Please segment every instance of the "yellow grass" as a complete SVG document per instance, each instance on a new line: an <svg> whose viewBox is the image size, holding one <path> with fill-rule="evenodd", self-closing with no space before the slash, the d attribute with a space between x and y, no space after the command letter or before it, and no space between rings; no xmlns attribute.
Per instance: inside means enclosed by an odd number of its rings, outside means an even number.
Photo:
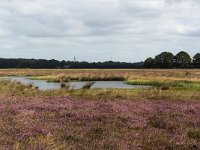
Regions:
<svg viewBox="0 0 200 150"><path fill-rule="evenodd" d="M198 69L189 70L175 69L168 69L164 70L152 69L122 69L1 69L0 72L0 76L8 76L6 75L13 76L40 76L37 78L42 79L51 79L72 78L76 79L76 78L80 79L82 78L89 79L98 78L102 79L111 78L109 79L116 78L124 78L124 80L134 80L138 79L143 80L179 80L196 81L200 81L200 70Z"/></svg>

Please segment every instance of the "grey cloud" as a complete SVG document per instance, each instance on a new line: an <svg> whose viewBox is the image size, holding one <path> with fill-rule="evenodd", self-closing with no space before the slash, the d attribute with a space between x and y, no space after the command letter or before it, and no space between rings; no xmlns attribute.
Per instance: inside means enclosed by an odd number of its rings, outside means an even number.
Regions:
<svg viewBox="0 0 200 150"><path fill-rule="evenodd" d="M2 0L0 4L0 51L3 57L27 57L44 58L71 59L75 54L80 60L101 61L108 60L112 56L113 60L126 61L139 61L145 59L145 57L154 55L160 51L168 49L175 53L180 49L188 49L192 56L196 52L200 46L199 42L200 28L200 4L198 0L121 0L45 0Z"/></svg>

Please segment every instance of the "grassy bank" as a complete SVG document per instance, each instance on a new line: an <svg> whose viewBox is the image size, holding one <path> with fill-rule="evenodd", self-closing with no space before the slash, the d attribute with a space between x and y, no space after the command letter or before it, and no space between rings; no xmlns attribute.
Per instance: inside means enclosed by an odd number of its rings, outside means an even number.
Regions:
<svg viewBox="0 0 200 150"><path fill-rule="evenodd" d="M149 85L157 87L159 87L164 90L172 89L181 90L191 90L200 91L200 81L183 80L171 80L167 79L169 80L130 80L126 82L127 84L138 85Z"/></svg>
<svg viewBox="0 0 200 150"><path fill-rule="evenodd" d="M188 99L196 100L200 99L199 93L200 89L200 70L150 70L146 69L142 70L126 69L128 70L112 69L105 69L101 70L93 69L71 69L67 70L53 69L54 70L47 69L43 70L23 69L5 69L0 71L0 76L29 76L35 79L44 79L50 82L65 82L73 80L79 81L102 80L123 80L129 84L140 85L151 85L155 87L150 89L144 90L135 90L127 89L129 90L117 89L101 89L79 90L71 90L64 88L58 90L40 91L30 85L25 87L18 83L1 83L1 91L3 94L7 90L8 93L13 93L19 95L25 95L29 96L34 95L44 96L61 95L69 95L79 97L85 97L91 99L118 99L141 100L190 100Z"/></svg>
<svg viewBox="0 0 200 150"><path fill-rule="evenodd" d="M24 85L19 82L16 82L8 80L5 80L1 81L0 79L0 91L1 95L5 96L22 96L26 97L33 96L55 96L62 95L60 96L64 95L62 96L68 95L67 89L50 90L42 91L30 84L28 85Z"/></svg>
<svg viewBox="0 0 200 150"><path fill-rule="evenodd" d="M148 69L124 69L126 70L118 69L52 69L54 70L46 69L35 69L37 70L29 69L4 69L0 71L0 76L29 76L33 79L42 80L46 80L49 82L57 82L80 81L123 81L129 84L140 85L150 85L158 87L163 87L163 89L167 89L186 90L200 90L200 70L196 69L192 70L185 70L181 69L177 70L173 69L160 70Z"/></svg>
<svg viewBox="0 0 200 150"><path fill-rule="evenodd" d="M18 82L4 81L0 81L0 149L4 150L11 149L19 150L32 149L42 149L46 150L53 149L83 149L91 150L95 149L110 150L116 150L141 149L148 150L152 149L181 150L198 150L200 147L200 132L199 128L200 120L200 105L199 78L200 72L196 70L124 70L125 72L121 70L28 70L24 70L0 70L0 75L32 76L45 79L47 78L56 80L62 78L61 82L67 78L82 80L91 79L94 77L101 79L109 77L123 77L129 84L146 85L152 85L156 87L148 89L92 89L72 90L65 86L57 90L53 90L41 91L31 85L23 85Z"/></svg>
<svg viewBox="0 0 200 150"><path fill-rule="evenodd" d="M22 85L22 84L18 82L4 81L0 81L0 91L2 95L25 96L25 97L34 96L39 96L37 97L46 96L68 96L84 98L92 100L109 99L116 100L127 99L125 100L136 101L157 100L175 101L184 100L193 100L200 101L200 92L197 90L191 89L191 90L163 89L163 87L156 87L149 89L96 89L88 89L72 90L67 87L64 87L57 90L53 90L41 91L31 85Z"/></svg>
<svg viewBox="0 0 200 150"><path fill-rule="evenodd" d="M37 76L31 77L31 79L38 80L47 80L49 82L58 82L63 83L61 82L77 81L124 81L125 79L124 77L120 77L116 76L117 77L111 76L98 76L100 77L96 76L69 76L63 75L59 75L57 76Z"/></svg>
<svg viewBox="0 0 200 150"><path fill-rule="evenodd" d="M168 69L164 70L154 69L105 69L0 69L0 76L31 76L36 77L36 75L38 79L43 79L59 81L70 79L73 80L137 80L135 79L142 80L179 80L196 81L200 81L200 70L198 69L188 70L180 69L174 70L176 69Z"/></svg>

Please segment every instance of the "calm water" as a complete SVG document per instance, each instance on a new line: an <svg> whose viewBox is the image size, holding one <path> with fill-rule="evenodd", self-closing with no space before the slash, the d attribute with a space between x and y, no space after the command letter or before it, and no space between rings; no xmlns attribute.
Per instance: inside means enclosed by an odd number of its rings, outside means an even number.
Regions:
<svg viewBox="0 0 200 150"><path fill-rule="evenodd" d="M0 77L1 80L5 80L8 79L14 81L18 81L22 83L23 84L31 84L36 87L37 87L41 90L59 89L61 84L61 83L48 82L45 80L32 80L27 77ZM132 85L131 85L123 83L123 81L95 81L95 85L94 83L91 88L111 88L128 89L137 89L146 88L150 88L151 86ZM78 81L76 82L69 82L70 87L74 89L79 89L83 87L83 85L87 82L83 81Z"/></svg>

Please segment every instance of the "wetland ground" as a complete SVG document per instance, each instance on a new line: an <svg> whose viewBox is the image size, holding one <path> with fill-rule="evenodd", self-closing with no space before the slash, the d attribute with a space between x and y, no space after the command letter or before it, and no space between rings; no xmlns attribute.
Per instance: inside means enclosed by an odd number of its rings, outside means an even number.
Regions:
<svg viewBox="0 0 200 150"><path fill-rule="evenodd" d="M55 82L62 82L62 80L78 80L99 78L108 80L114 75L115 79L122 79L133 84L155 85L155 88L147 89L89 89L71 90L67 88L63 88L56 90L41 91L31 85L23 85L18 82L4 81L0 81L0 149L14 149L18 150L25 149L111 149L132 149L143 149L147 150L152 149L174 149L183 150L187 149L196 150L200 149L200 89L200 70L32 70L26 69L22 70L14 69L7 70L0 70L0 75L5 76L9 75L22 76L28 75L37 78L48 79Z"/></svg>

